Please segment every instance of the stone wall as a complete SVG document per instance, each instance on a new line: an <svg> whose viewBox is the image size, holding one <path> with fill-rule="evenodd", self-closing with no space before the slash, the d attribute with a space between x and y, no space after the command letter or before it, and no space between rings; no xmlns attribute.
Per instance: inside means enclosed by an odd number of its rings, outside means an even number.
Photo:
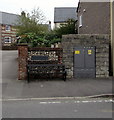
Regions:
<svg viewBox="0 0 114 120"><path fill-rule="evenodd" d="M73 67L74 65L73 66L74 52L74 47L80 46L84 46L88 47L91 46L95 46L96 48L96 77L109 77L109 48L110 36L108 35L84 35L80 34L82 35L63 35L62 40L63 56L63 61L66 67L67 72L67 76L68 78L72 78L73 76Z"/></svg>

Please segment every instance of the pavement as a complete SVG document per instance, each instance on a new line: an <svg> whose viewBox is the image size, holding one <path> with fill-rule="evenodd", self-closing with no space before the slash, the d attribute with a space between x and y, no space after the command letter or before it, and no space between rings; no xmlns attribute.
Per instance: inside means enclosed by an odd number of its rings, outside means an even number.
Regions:
<svg viewBox="0 0 114 120"><path fill-rule="evenodd" d="M83 97L100 95L113 94L112 91L112 83L113 79L112 77L99 79L101 78L93 79L77 79L71 78L73 79L67 79L67 81L66 82L60 79L42 79L34 80L32 81L28 84L26 80L19 80L17 79L18 73L18 63L17 59L18 55L18 51L2 51L2 81L0 84L2 87L2 98L5 99L26 99L30 98L33 99L48 98L46 99L53 98L63 98L72 97L70 98L79 97Z"/></svg>

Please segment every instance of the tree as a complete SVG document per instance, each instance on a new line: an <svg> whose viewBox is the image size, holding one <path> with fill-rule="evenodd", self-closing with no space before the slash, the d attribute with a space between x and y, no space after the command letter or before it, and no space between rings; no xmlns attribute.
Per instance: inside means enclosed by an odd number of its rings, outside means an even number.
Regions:
<svg viewBox="0 0 114 120"><path fill-rule="evenodd" d="M21 12L21 16L19 18L16 26L15 26L17 30L17 35L24 35L28 33L34 33L38 35L43 34L46 32L47 32L48 28L44 25L43 24L43 23L45 19L44 15L43 14L39 9L39 8L35 9L34 9L30 12L32 13L26 13L23 11Z"/></svg>
<svg viewBox="0 0 114 120"><path fill-rule="evenodd" d="M68 19L67 22L60 25L60 28L55 29L56 34L61 38L62 38L62 35L71 34L77 34L77 32L76 23L78 22L72 19Z"/></svg>

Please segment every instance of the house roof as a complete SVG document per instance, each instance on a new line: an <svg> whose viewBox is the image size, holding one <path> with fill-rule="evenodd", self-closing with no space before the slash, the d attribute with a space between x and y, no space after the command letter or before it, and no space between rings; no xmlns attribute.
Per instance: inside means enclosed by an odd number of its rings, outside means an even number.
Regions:
<svg viewBox="0 0 114 120"><path fill-rule="evenodd" d="M16 24L16 23L18 19L19 15L10 13L2 12L0 10L0 24L5 24L12 25Z"/></svg>
<svg viewBox="0 0 114 120"><path fill-rule="evenodd" d="M72 19L77 20L77 13L76 12L77 8L75 7L55 7L54 12L54 23L59 23L67 21L68 19Z"/></svg>

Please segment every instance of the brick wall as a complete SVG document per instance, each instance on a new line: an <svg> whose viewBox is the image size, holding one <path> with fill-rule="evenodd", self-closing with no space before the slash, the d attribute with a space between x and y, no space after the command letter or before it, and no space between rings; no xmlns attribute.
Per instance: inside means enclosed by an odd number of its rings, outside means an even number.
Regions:
<svg viewBox="0 0 114 120"><path fill-rule="evenodd" d="M73 64L74 55L74 47L81 46L87 46L85 47L91 46L95 46L96 48L96 77L109 77L109 46L110 36L108 35L64 35L62 38L63 55L63 63L65 64L68 76L66 77L71 78L73 77L73 71L74 67L73 69L74 63Z"/></svg>
<svg viewBox="0 0 114 120"><path fill-rule="evenodd" d="M27 64L28 50L28 46L23 44L24 45L18 45L18 80L25 80L27 77L27 70L26 66Z"/></svg>

